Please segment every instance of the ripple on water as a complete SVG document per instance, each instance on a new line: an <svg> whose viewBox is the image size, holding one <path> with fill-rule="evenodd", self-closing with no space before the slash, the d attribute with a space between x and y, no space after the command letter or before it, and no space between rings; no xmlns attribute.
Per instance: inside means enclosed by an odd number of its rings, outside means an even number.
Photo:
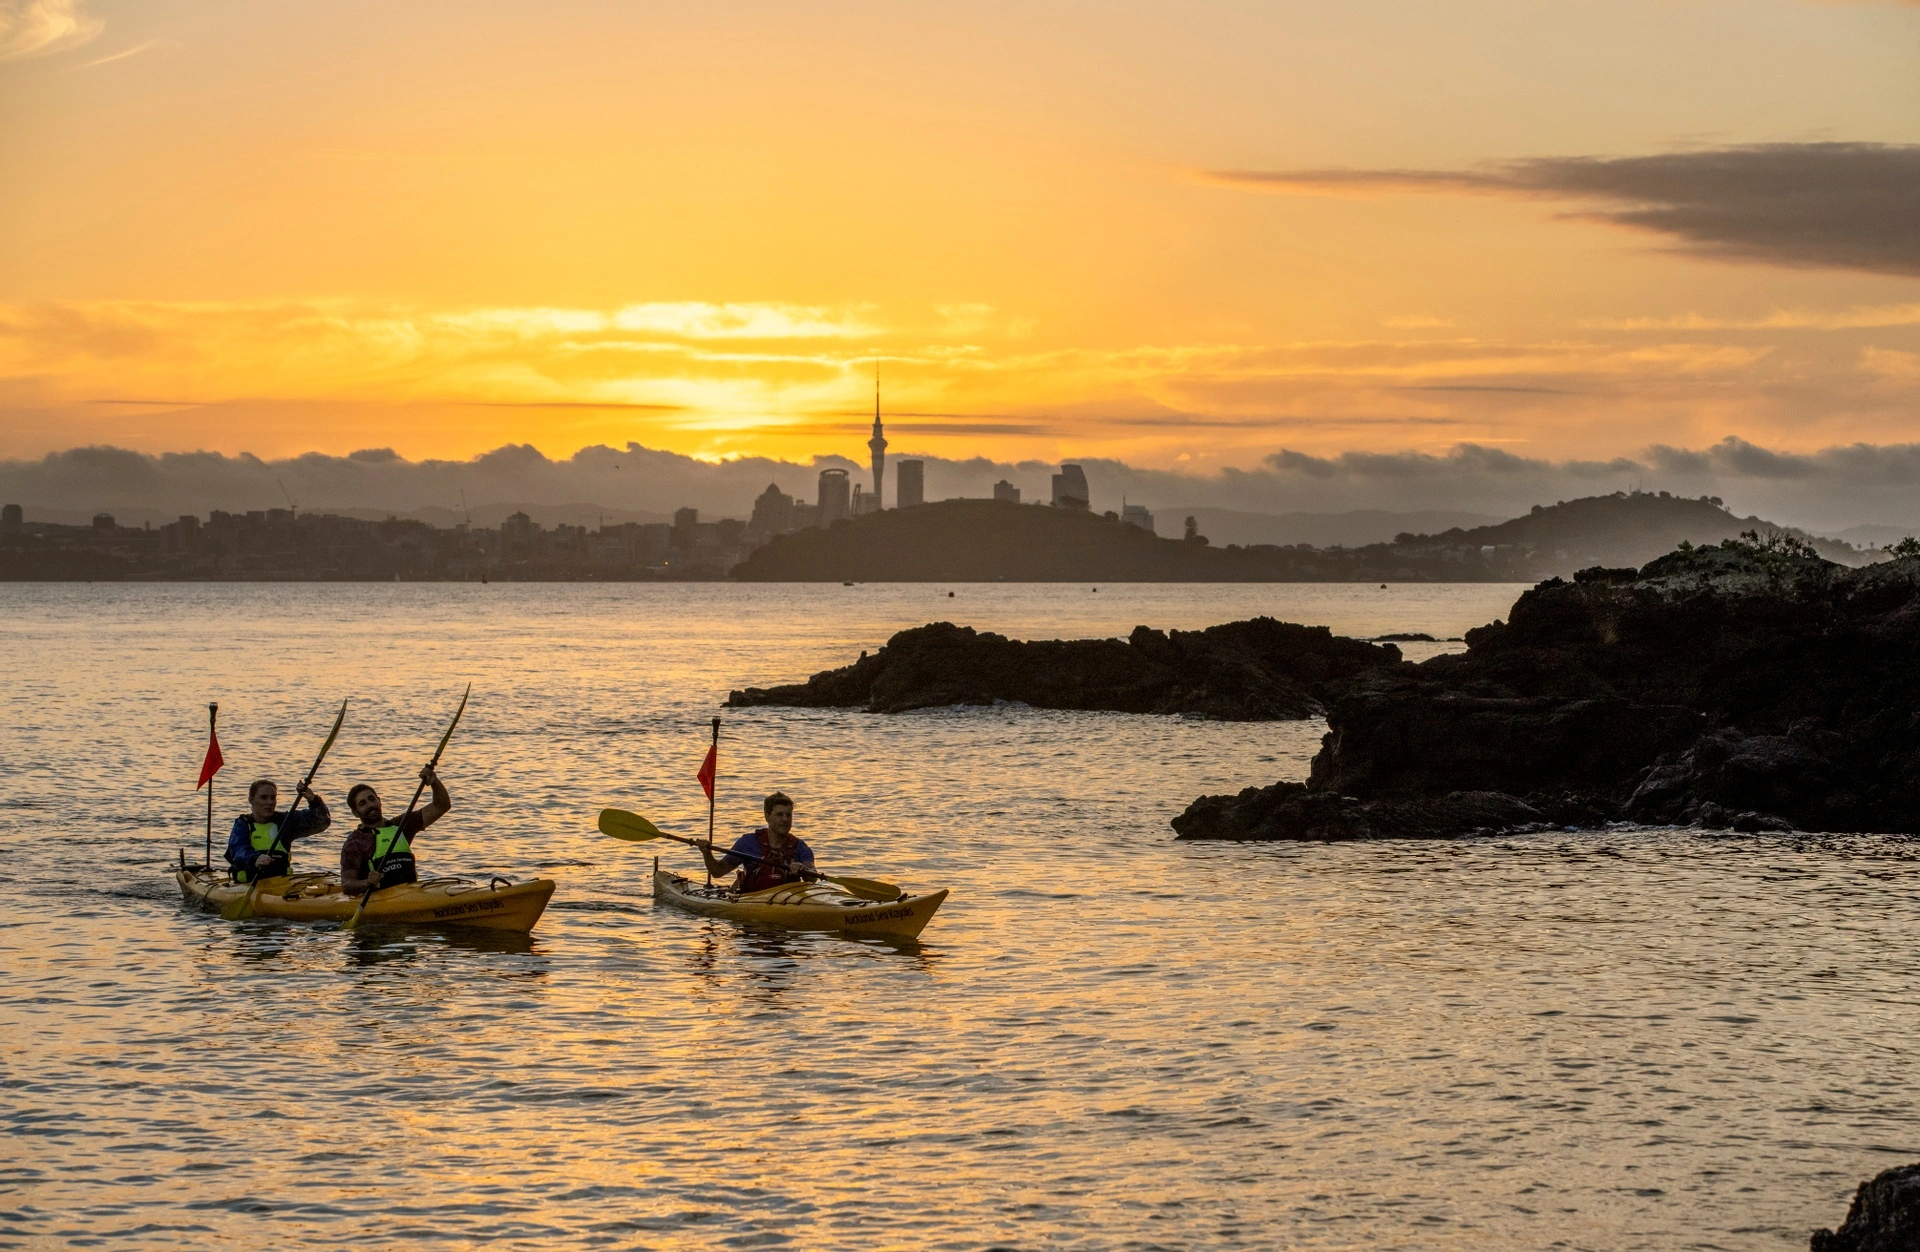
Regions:
<svg viewBox="0 0 1920 1252"><path fill-rule="evenodd" d="M35 679L8 692L0 819L7 856L0 1113L19 1152L0 1166L0 1246L438 1243L519 1247L1336 1248L1781 1248L1838 1219L1856 1180L1920 1149L1915 1083L1902 1061L1919 1024L1909 970L1920 890L1911 843L1886 837L1712 837L1666 830L1424 844L1233 847L1174 843L1165 822L1195 794L1302 775L1324 728L1315 723L1245 725L996 708L880 718L843 710L745 710L725 715L720 827L745 828L766 786L798 794L803 827L833 866L954 893L919 944L764 933L656 908L645 894L652 851L599 838L592 815L612 803L692 833L707 819L694 774L716 702L729 687L801 676L937 617L1033 637L1200 625L1265 612L1363 634L1412 629L1447 636L1504 613L1513 588L1111 588L1077 599L1058 588L930 588L498 587L5 587L0 660ZM562 888L534 936L514 938L227 922L181 909L165 875L182 845L198 858L205 799L192 793L208 699L219 699L229 769L216 785L223 823L247 776L302 768L341 695L354 701L320 786L332 798L361 778L399 792L467 679L476 695L445 763L458 808L419 842L435 870L556 876ZM337 854L337 830L300 853L316 865Z"/></svg>

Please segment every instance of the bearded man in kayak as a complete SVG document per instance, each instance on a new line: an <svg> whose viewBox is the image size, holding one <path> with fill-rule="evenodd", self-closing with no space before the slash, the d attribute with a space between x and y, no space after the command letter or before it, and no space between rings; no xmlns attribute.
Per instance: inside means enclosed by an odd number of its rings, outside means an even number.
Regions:
<svg viewBox="0 0 1920 1252"><path fill-rule="evenodd" d="M711 840L701 840L697 843L710 874L719 878L737 867L743 871L736 888L743 893L761 891L813 876L814 853L804 841L792 835L793 801L783 793L776 792L764 798L763 809L767 825L741 837L724 857L715 859Z"/></svg>
<svg viewBox="0 0 1920 1252"><path fill-rule="evenodd" d="M380 797L371 785L358 783L348 792L348 804L361 823L345 840L341 850L341 889L347 895L361 895L369 890L417 882L417 870L410 839L451 810L451 797L432 766L423 767L419 777L432 789L432 802L422 809L412 810L391 823L384 818Z"/></svg>
<svg viewBox="0 0 1920 1252"><path fill-rule="evenodd" d="M236 817L225 853L235 883L245 883L290 873L290 841L325 831L331 824L330 812L322 800L302 783L297 794L308 801L309 807L305 812L283 813L277 810L277 785L272 779L255 779L248 789L249 813Z"/></svg>

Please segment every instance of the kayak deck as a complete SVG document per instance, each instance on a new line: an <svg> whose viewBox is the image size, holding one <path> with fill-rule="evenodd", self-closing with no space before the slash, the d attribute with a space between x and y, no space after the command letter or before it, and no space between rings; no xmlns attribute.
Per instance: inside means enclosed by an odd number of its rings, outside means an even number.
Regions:
<svg viewBox="0 0 1920 1252"><path fill-rule="evenodd" d="M555 889L555 880L541 878L515 884L499 877L486 884L463 878L432 878L375 891L367 903L361 925L464 927L527 932L537 923ZM349 921L360 903L360 896L343 894L337 876L321 873L273 877L261 881L250 906L255 917L302 921ZM215 911L244 897L252 884L234 883L225 875L182 869L173 874L187 902Z"/></svg>
<svg viewBox="0 0 1920 1252"><path fill-rule="evenodd" d="M949 894L947 890L880 903L851 896L826 882L794 883L750 894L737 894L723 887L705 887L684 877L656 868L653 877L653 899L692 913L794 930L831 932L849 936L917 937Z"/></svg>

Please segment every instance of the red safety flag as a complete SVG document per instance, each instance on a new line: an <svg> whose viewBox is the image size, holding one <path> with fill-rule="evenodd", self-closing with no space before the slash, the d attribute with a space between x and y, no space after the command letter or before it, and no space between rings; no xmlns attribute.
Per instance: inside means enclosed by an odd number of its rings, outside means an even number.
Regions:
<svg viewBox="0 0 1920 1252"><path fill-rule="evenodd" d="M217 732L210 731L210 742L195 790L206 785L224 765L224 759L217 738Z"/></svg>
<svg viewBox="0 0 1920 1252"><path fill-rule="evenodd" d="M706 795L711 801L714 797L717 768L717 744L711 746L698 773L698 778Z"/></svg>

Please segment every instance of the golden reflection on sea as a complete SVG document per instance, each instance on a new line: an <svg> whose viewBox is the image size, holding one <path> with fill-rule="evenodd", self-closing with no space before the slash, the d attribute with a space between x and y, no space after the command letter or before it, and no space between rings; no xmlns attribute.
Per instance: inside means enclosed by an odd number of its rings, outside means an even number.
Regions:
<svg viewBox="0 0 1920 1252"><path fill-rule="evenodd" d="M1318 723L1241 725L999 708L874 717L850 711L755 710L725 715L721 830L745 829L765 788L789 790L824 865L954 894L918 944L765 933L655 908L644 893L653 849L600 838L593 814L614 803L686 833L705 826L697 769L710 715L729 687L799 678L926 620L948 618L1032 637L1202 625L1263 612L1352 631L1452 634L1504 612L1513 588L1117 587L931 587L15 586L0 588L8 622L0 816L7 851L0 1104L14 1149L0 1165L0 1246L836 1247L1772 1248L1839 1219L1854 1182L1915 1149L1920 1091L1899 1060L1920 1029L1908 973L1920 888L1908 842L1635 832L1425 845L1231 847L1175 843L1165 822L1196 794L1304 775ZM433 872L555 876L561 890L531 938L227 922L182 910L165 868L203 836L193 785L209 698L221 701L223 825L249 776L302 769L343 695L354 703L317 788L339 807L352 780L402 793L468 679L475 698L443 765L457 807L418 842ZM298 852L304 866L336 856L340 827Z"/></svg>

